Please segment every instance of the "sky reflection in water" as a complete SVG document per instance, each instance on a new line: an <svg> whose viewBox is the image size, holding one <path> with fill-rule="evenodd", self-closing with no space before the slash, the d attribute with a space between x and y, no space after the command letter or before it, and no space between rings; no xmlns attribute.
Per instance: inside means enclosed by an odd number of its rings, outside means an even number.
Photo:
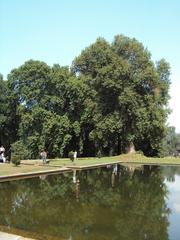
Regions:
<svg viewBox="0 0 180 240"><path fill-rule="evenodd" d="M175 174L172 182L170 181L165 180L165 182L168 188L169 193L168 195L167 204L170 209L171 209L171 213L169 217L170 226L169 227L169 232L170 240L173 240L180 239L180 176L179 176Z"/></svg>

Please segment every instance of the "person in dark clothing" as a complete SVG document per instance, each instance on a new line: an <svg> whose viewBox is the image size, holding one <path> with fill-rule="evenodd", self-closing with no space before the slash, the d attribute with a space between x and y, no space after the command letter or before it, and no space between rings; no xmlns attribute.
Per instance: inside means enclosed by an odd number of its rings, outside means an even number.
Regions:
<svg viewBox="0 0 180 240"><path fill-rule="evenodd" d="M11 162L12 148L11 146L10 146L7 153L8 155L8 162Z"/></svg>

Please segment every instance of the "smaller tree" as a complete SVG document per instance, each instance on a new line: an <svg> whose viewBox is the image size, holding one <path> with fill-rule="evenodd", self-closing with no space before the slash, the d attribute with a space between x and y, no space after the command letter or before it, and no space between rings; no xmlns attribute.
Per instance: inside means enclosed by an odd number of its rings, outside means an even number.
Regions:
<svg viewBox="0 0 180 240"><path fill-rule="evenodd" d="M28 150L27 149L23 143L21 142L23 141L18 141L13 144L12 145L12 163L16 166L20 165L21 160L26 159L28 158L29 154Z"/></svg>
<svg viewBox="0 0 180 240"><path fill-rule="evenodd" d="M160 153L161 156L173 156L173 155L175 156L179 154L180 152L180 134L177 134L175 131L175 127L171 127L171 126L167 128L167 134L163 141L163 143Z"/></svg>

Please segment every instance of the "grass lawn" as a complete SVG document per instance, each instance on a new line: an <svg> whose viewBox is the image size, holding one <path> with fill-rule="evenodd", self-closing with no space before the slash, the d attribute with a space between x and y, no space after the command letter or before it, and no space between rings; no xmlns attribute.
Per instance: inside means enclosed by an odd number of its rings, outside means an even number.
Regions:
<svg viewBox="0 0 180 240"><path fill-rule="evenodd" d="M89 167L97 165L105 164L122 163L148 164L155 164L160 165L164 164L171 165L180 165L180 157L153 158L147 157L146 157L140 154L122 154L122 155L110 157L95 158L80 158L75 161L75 163L71 163L70 159L65 158L59 159L52 159L48 165L43 166L42 164L42 160L27 160L21 161L22 163L20 166L16 167L11 164L0 164L0 176L11 175L25 173L32 173L40 171L54 170L58 170L58 167L70 167L68 168L75 167L85 167L89 166Z"/></svg>
<svg viewBox="0 0 180 240"><path fill-rule="evenodd" d="M20 164L22 165L18 166L17 167L12 164L4 163L6 164L0 164L0 177L5 175L9 175L25 173L31 173L39 171L49 170L56 169L55 167L49 166L30 165L26 165Z"/></svg>
<svg viewBox="0 0 180 240"><path fill-rule="evenodd" d="M122 154L122 155L110 157L94 158L78 158L74 164L68 159L55 159L50 161L50 166L74 166L72 165L80 166L84 166L100 164L105 164L105 163L109 164L117 162L127 163L131 163L150 164L158 164L156 165L164 164L168 164L176 165L180 164L180 157L172 157L160 158L156 158L146 157L140 154Z"/></svg>

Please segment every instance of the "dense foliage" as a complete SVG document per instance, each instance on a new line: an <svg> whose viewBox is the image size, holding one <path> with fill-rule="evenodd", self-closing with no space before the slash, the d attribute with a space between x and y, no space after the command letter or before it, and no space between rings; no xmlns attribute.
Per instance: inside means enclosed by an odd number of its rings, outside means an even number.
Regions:
<svg viewBox="0 0 180 240"><path fill-rule="evenodd" d="M85 156L104 155L114 155L134 149L141 150L147 155L157 155L161 152L166 130L165 124L168 112L167 103L169 98L168 91L170 82L169 78L170 74L169 64L165 60L161 60L155 64L152 60L149 52L143 45L136 40L118 34L114 39L112 45L100 37L94 44L86 48L82 52L73 62L71 68L67 67L62 67L57 64L51 67L44 62L29 60L17 69L12 70L8 77L7 81L0 80L0 105L0 136L1 144L5 144L7 147L11 144L15 144L15 149L20 149L20 146L28 152L27 157L32 158L38 157L41 150L46 149L50 157L68 156L68 151L77 150L79 155Z"/></svg>
<svg viewBox="0 0 180 240"><path fill-rule="evenodd" d="M162 156L179 156L180 154L180 134L175 132L175 128L173 127L168 127L167 129L167 133L165 138L164 138L161 151L160 151Z"/></svg>

